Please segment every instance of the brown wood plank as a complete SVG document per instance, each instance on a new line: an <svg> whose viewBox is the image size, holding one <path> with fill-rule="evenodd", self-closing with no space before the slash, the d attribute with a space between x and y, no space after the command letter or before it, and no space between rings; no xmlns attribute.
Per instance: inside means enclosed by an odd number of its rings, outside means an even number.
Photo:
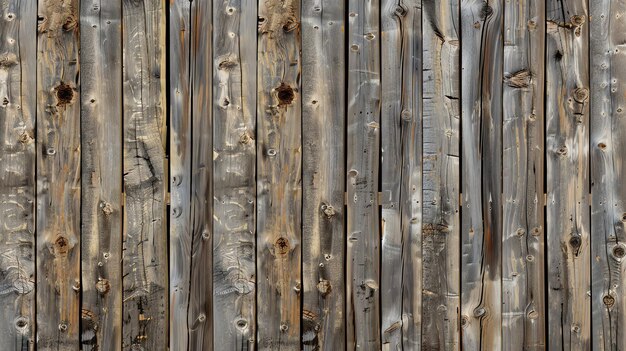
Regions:
<svg viewBox="0 0 626 351"><path fill-rule="evenodd" d="M81 285L80 274L81 146L80 124L79 27L79 0L38 0L37 66L37 218L37 349L42 350L75 350L79 348L79 301Z"/></svg>
<svg viewBox="0 0 626 351"><path fill-rule="evenodd" d="M122 53L121 36L122 4L118 1L104 2L82 1L80 5L81 18L80 59L82 74L80 94L81 98L82 185L81 234L81 272L82 276L81 305L81 346L83 350L117 350L121 347L122 297L121 257L122 253L122 147L121 143L122 127Z"/></svg>
<svg viewBox="0 0 626 351"><path fill-rule="evenodd" d="M590 2L590 77L591 91L590 110L591 183L592 203L591 214L592 314L591 337L593 350L626 350L626 333L623 328L626 323L626 299L625 282L626 266L624 258L626 251L626 235L624 231L626 220L626 190L623 185L626 181L626 164L622 161L626 154L626 126L623 116L626 100L626 73L624 69L626 62L622 45L626 42L626 24L622 17L626 9L626 0L600 0Z"/></svg>
<svg viewBox="0 0 626 351"><path fill-rule="evenodd" d="M255 174L256 153L255 130L256 124L257 0L241 0L226 2L214 2L213 7L213 20L215 31L213 36L214 48L212 62L214 78L213 87L214 141L213 145L214 201L214 237L213 241L215 314L213 316L215 345L224 350L253 350L255 343L256 306L255 301L256 292L255 261L256 254L255 199L256 195Z"/></svg>
<svg viewBox="0 0 626 351"><path fill-rule="evenodd" d="M462 62L462 191L463 195L462 214L462 263L461 306L462 350L498 350L502 348L501 337L501 271L502 213L502 95L503 43L502 36L503 10L501 1L486 1L473 0L461 2Z"/></svg>
<svg viewBox="0 0 626 351"><path fill-rule="evenodd" d="M346 2L342 0L304 0L302 15L302 54L303 162L303 270L303 305L302 346L303 350L345 350L345 294L344 255L345 244L344 229L345 155L343 142L345 134L345 19Z"/></svg>
<svg viewBox="0 0 626 351"><path fill-rule="evenodd" d="M381 90L380 83L380 61L379 0L348 0L348 76L347 99L348 103L347 136L347 230L346 289L347 345L349 350L377 350L381 349L380 332L380 294L379 290L380 254L380 229L378 199L378 182L379 174Z"/></svg>
<svg viewBox="0 0 626 351"><path fill-rule="evenodd" d="M458 350L460 346L459 312L460 306L460 247L461 235L459 203L459 193L461 185L460 170L460 61L461 48L458 35L459 19L459 1L455 0L423 1L423 15L422 23L424 36L423 43L423 187L423 276L422 311L423 315L422 334L422 348L426 350Z"/></svg>
<svg viewBox="0 0 626 351"><path fill-rule="evenodd" d="M258 349L263 350L300 350L301 238L301 208L302 204L301 163L302 146L301 142L300 35L300 0L259 0L258 7L259 25L258 29L257 108L257 234L257 298L258 324L264 326L258 330Z"/></svg>
<svg viewBox="0 0 626 351"><path fill-rule="evenodd" d="M0 169L0 273L2 288L0 296L0 343L5 350L33 350L35 339L35 189L35 149L36 73L36 27L37 5L35 1L10 0L0 3L0 37L4 39L0 41L0 119Z"/></svg>
<svg viewBox="0 0 626 351"><path fill-rule="evenodd" d="M590 310L590 250L589 171L588 162L589 140L589 116L588 31L587 2L583 0L551 0L546 2L546 76L545 99L546 117L547 197L546 222L547 237L548 313L548 349L565 349L588 350L590 346L591 315Z"/></svg>
<svg viewBox="0 0 626 351"><path fill-rule="evenodd" d="M165 46L165 20L163 0L123 0L123 54L124 152L124 190L125 194L123 258L123 310L122 349L127 350L143 349L148 350L166 350L168 346L168 270L166 205L165 201L167 172L165 157Z"/></svg>

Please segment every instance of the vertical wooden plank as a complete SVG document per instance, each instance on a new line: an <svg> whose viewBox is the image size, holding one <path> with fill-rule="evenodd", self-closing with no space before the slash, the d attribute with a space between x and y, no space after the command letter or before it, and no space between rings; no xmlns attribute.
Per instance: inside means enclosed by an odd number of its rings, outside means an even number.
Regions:
<svg viewBox="0 0 626 351"><path fill-rule="evenodd" d="M348 31L348 76L347 99L348 103L347 140L347 246L346 288L347 324L347 349L376 350L381 349L380 336L380 295L379 290L380 254L380 230L378 200L378 190L379 167L381 91L380 76L379 0L349 0L348 5L349 16Z"/></svg>
<svg viewBox="0 0 626 351"><path fill-rule="evenodd" d="M104 1L82 0L80 5L81 19L80 63L83 74L80 93L81 97L82 202L81 271L82 276L81 329L81 346L83 350L117 350L121 347L122 299L121 261L122 249L122 152L121 138L122 132L122 92L121 1Z"/></svg>
<svg viewBox="0 0 626 351"><path fill-rule="evenodd" d="M36 2L13 0L0 3L0 38L0 99L2 103L0 107L0 218L0 275L3 279L3 292L0 296L0 344L7 350L33 350L35 339L35 264L34 260L35 252L35 207L35 148L36 70Z"/></svg>
<svg viewBox="0 0 626 351"><path fill-rule="evenodd" d="M626 323L626 293L624 284L626 271L625 257L626 190L623 185L626 181L626 164L622 161L626 153L626 126L623 116L626 100L626 73L624 69L626 62L622 45L626 42L626 23L623 16L626 11L626 0L602 0L590 2L590 51L591 117L590 122L591 144L591 182L592 204L591 214L592 314L591 339L593 340L592 349L597 351L626 349L626 334L622 328Z"/></svg>
<svg viewBox="0 0 626 351"><path fill-rule="evenodd" d="M123 0L123 30L124 138L124 188L125 194L123 260L123 349L167 350L168 346L168 303L167 230L165 192L166 169L165 164L165 83L165 43L164 0Z"/></svg>
<svg viewBox="0 0 626 351"><path fill-rule="evenodd" d="M303 0L302 19L302 52L303 166L303 279L303 302L302 349L307 350L345 350L345 299L344 250L345 246L344 227L345 157L343 140L345 136L345 12L346 2L342 0Z"/></svg>
<svg viewBox="0 0 626 351"><path fill-rule="evenodd" d="M586 350L590 348L590 248L589 227L590 223L588 154L589 148L588 31L587 0L551 0L546 3L546 71L545 106L546 110L547 204L546 220L548 261L548 349L567 349Z"/></svg>
<svg viewBox="0 0 626 351"><path fill-rule="evenodd" d="M169 333L169 347L173 350L187 350L191 326L188 322L188 312L190 295L191 253L192 240L191 225L191 160L192 148L191 141L192 131L190 69L190 38L192 31L190 0L178 0L169 2L169 42L170 82L169 87L170 125L170 207L169 220L170 238L169 261L170 273L169 288L170 310Z"/></svg>
<svg viewBox="0 0 626 351"><path fill-rule="evenodd" d="M423 222L423 310L422 347L427 350L458 350L460 345L459 315L460 303L460 247L461 235L459 203L459 195L461 178L459 173L460 149L460 78L459 61L461 52L458 29L459 25L459 2L455 0L444 0L440 1L423 1L423 10L424 16L422 21L424 37L423 52L423 141L424 145L423 158L423 201L424 205Z"/></svg>
<svg viewBox="0 0 626 351"><path fill-rule="evenodd" d="M58 0L38 0L37 68L37 184L37 345L38 349L74 350L79 348L80 238L81 153L80 134L79 23L79 0L64 1Z"/></svg>
<svg viewBox="0 0 626 351"><path fill-rule="evenodd" d="M262 350L300 350L301 236L301 154L302 150L301 139L300 56L300 0L259 0L258 6L259 25L258 29L257 110L258 123L257 140L257 233L257 273L259 278L257 283L258 323L263 326L258 332L258 347Z"/></svg>
<svg viewBox="0 0 626 351"><path fill-rule="evenodd" d="M545 9L543 1L505 1L504 22L503 148L503 209L504 213L502 250L503 328L503 348L508 349L545 350L545 312L544 303L545 295L544 272L544 226L543 187L544 180L543 135L544 122L543 113Z"/></svg>
<svg viewBox="0 0 626 351"><path fill-rule="evenodd" d="M256 294L255 261L256 254L255 201L255 174L256 152L255 132L256 124L256 66L257 0L238 0L234 1L217 1L213 4L214 46L212 61L213 85L214 142L213 146L214 188L214 237L213 241L215 314L213 315L215 344L226 350L254 350L256 315L255 298Z"/></svg>
<svg viewBox="0 0 626 351"><path fill-rule="evenodd" d="M384 0L381 5L381 87L382 91L381 112L381 128L382 233L381 292L382 338L383 350L420 350L422 306L422 248L421 208L422 186L422 137L420 120L421 104L422 43L421 38L422 22L420 1L401 2Z"/></svg>
<svg viewBox="0 0 626 351"><path fill-rule="evenodd" d="M502 194L502 89L503 49L502 32L503 14L502 1L463 0L461 4L462 58L462 173L463 208L462 213L462 289L461 305L462 349L467 350L501 350L501 288Z"/></svg>

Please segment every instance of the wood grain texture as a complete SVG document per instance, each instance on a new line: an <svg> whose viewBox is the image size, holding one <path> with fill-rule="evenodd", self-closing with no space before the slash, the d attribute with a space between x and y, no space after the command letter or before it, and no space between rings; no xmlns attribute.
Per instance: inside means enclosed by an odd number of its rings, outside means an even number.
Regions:
<svg viewBox="0 0 626 351"><path fill-rule="evenodd" d="M347 155L347 254L346 265L347 346L349 350L381 350L380 325L380 293L379 289L380 257L380 229L378 201L380 161L380 117L381 109L379 4L379 0L348 0L348 77L347 96L348 106L346 151Z"/></svg>
<svg viewBox="0 0 626 351"><path fill-rule="evenodd" d="M590 346L591 315L590 308L590 253L589 168L588 164L589 138L589 104L588 31L587 2L582 0L551 0L546 3L546 74L545 100L546 117L547 203L546 215L547 247L548 312L548 349L565 349L588 350Z"/></svg>
<svg viewBox="0 0 626 351"><path fill-rule="evenodd" d="M543 108L545 32L545 11L543 1L510 1L505 3L504 12L503 146L503 206L502 281L503 297L502 316L503 348L507 350L545 350L545 328L544 239L544 209L543 205L544 161L544 112Z"/></svg>
<svg viewBox="0 0 626 351"><path fill-rule="evenodd" d="M460 229L459 192L461 187L460 170L460 60L461 49L458 35L459 21L459 2L455 0L432 1L422 1L423 11L422 25L424 34L423 47L423 140L424 146L423 159L423 261L424 269L423 276L422 311L423 315L422 334L422 350L458 350L460 346Z"/></svg>
<svg viewBox="0 0 626 351"><path fill-rule="evenodd" d="M235 1L216 1L213 6L213 20L215 31L213 36L214 48L212 60L213 84L214 142L213 146L214 190L214 278L215 313L213 319L215 326L215 345L224 350L254 350L256 329L255 280L256 235L255 206L256 188L255 181L256 159L256 66L257 0L239 0Z"/></svg>
<svg viewBox="0 0 626 351"><path fill-rule="evenodd" d="M123 88L124 118L123 129L125 206L124 211L123 274L123 311L122 350L166 350L168 346L168 272L166 202L165 202L167 171L165 160L165 58L165 25L164 2L160 0L123 0Z"/></svg>
<svg viewBox="0 0 626 351"><path fill-rule="evenodd" d="M83 0L80 5L81 22L80 57L82 76L80 93L81 111L82 188L81 231L81 272L82 276L81 291L81 346L83 350L117 350L121 347L122 303L122 278L121 274L122 234L122 58L121 34L122 26L122 2Z"/></svg>
<svg viewBox="0 0 626 351"><path fill-rule="evenodd" d="M622 187L626 180L626 165L621 159L626 153L626 126L623 116L626 100L626 73L624 69L626 60L623 44L626 40L626 25L623 15L626 10L626 1L621 0L615 1L590 1L590 76L591 91L590 104L591 189L592 197L591 222L592 302L591 348L596 351L621 350L626 349L626 334L623 328L626 323L626 300L625 281L626 268L624 257L626 252L624 227L626 222L626 190Z"/></svg>
<svg viewBox="0 0 626 351"><path fill-rule="evenodd" d="M346 2L342 0L304 0L302 4L302 95L303 123L303 235L302 244L303 278L302 350L345 350L345 277L344 273L345 245L344 228L345 154L343 141L345 134L345 67L345 17Z"/></svg>
<svg viewBox="0 0 626 351"><path fill-rule="evenodd" d="M421 1L405 1L401 2L385 0L381 5L381 88L382 92L381 109L381 128L382 236L381 288L382 350L419 350L421 337L422 297L422 239L421 210L422 186L422 144L421 121L422 85L421 38L422 22Z"/></svg>
<svg viewBox="0 0 626 351"><path fill-rule="evenodd" d="M258 349L263 350L300 350L301 248L302 167L300 74L301 70L300 49L300 0L259 0L258 7L259 24L258 31L257 102L257 264L257 320L260 327L258 331Z"/></svg>
<svg viewBox="0 0 626 351"><path fill-rule="evenodd" d="M36 147L35 143L36 81L36 30L37 2L13 0L0 3L0 39L0 99L2 103L0 111L0 306L0 344L6 350L33 350L35 338L35 177Z"/></svg>
<svg viewBox="0 0 626 351"><path fill-rule="evenodd" d="M503 43L502 36L503 10L501 1L463 0L461 4L462 62L462 187L463 199L462 222L462 291L461 304L462 350L501 350L501 257L502 227L502 95Z"/></svg>
<svg viewBox="0 0 626 351"><path fill-rule="evenodd" d="M42 350L75 350L79 348L80 268L81 154L79 48L79 0L38 0L37 64L37 236L37 349Z"/></svg>

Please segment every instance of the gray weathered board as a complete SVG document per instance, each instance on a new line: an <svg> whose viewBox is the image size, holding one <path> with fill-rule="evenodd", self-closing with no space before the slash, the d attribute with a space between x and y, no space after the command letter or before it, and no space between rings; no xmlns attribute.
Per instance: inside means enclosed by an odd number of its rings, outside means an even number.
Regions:
<svg viewBox="0 0 626 351"><path fill-rule="evenodd" d="M626 349L626 159L626 0L1 0L0 11L0 350L307 350L577 350L614 351Z"/></svg>

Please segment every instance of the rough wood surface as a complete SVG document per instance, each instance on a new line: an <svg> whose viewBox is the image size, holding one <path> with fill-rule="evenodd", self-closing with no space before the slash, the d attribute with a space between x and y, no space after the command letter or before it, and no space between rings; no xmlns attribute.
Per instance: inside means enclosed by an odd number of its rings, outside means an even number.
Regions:
<svg viewBox="0 0 626 351"><path fill-rule="evenodd" d="M624 231L626 220L626 164L621 160L626 154L626 122L623 117L623 110L626 106L626 59L623 45L626 41L626 23L622 17L626 10L626 0L602 0L590 2L590 72L591 95L590 99L591 167L591 186L592 200L591 219L592 305L591 348L597 351L626 349L626 333L623 327L626 323L626 266L624 257L626 252L626 235Z"/></svg>
<svg viewBox="0 0 626 351"><path fill-rule="evenodd" d="M215 329L215 344L226 350L254 350L256 329L256 303L255 265L256 239L255 202L256 192L255 179L256 147L255 135L256 121L256 66L257 0L238 0L234 1L216 1L213 8L214 32L213 38L214 46L212 65L214 77L213 87L214 139L213 149L214 161L214 244L213 253L215 265L213 270L215 305L214 321Z"/></svg>
<svg viewBox="0 0 626 351"><path fill-rule="evenodd" d="M38 0L37 68L37 206L37 285L37 349L42 350L75 350L79 348L80 276L81 146L80 126L79 25L79 0Z"/></svg>
<svg viewBox="0 0 626 351"><path fill-rule="evenodd" d="M300 0L259 0L258 7L259 24L258 28L257 105L257 253L257 322L264 326L258 330L258 349L263 350L300 350L301 278L301 216L302 198L301 169L302 146L301 142L300 33Z"/></svg>
<svg viewBox="0 0 626 351"><path fill-rule="evenodd" d="M545 321L546 317L544 303L545 296L544 271L544 212L543 202L544 164L544 112L543 107L545 14L543 1L506 1L504 13L503 142L503 209L502 280L503 298L502 305L502 346L508 350L545 350Z"/></svg>
<svg viewBox="0 0 626 351"><path fill-rule="evenodd" d="M168 346L168 270L166 205L165 201L167 172L165 157L165 108L165 20L163 0L123 0L123 89L124 117L123 130L125 207L124 212L123 269L123 315L122 346L123 350L166 350Z"/></svg>
<svg viewBox="0 0 626 351"><path fill-rule="evenodd" d="M347 343L348 349L377 350L381 349L380 328L380 294L379 290L380 254L380 230L378 200L380 158L380 113L381 109L380 64L379 0L348 0L348 74L347 99L348 105L346 149L347 157L347 226L346 293Z"/></svg>
<svg viewBox="0 0 626 351"><path fill-rule="evenodd" d="M382 350L420 350L422 306L422 232L421 219L422 173L421 162L422 152L421 113L422 93L421 6L420 1L396 1L384 0L381 4L381 117L381 148L382 214L381 218L382 238L381 286Z"/></svg>
<svg viewBox="0 0 626 351"><path fill-rule="evenodd" d="M345 299L344 250L345 246L344 227L345 155L343 143L338 141L344 139L345 131L345 17L346 2L342 0L302 0L302 54L303 164L303 280L302 349L307 351L320 350L345 350Z"/></svg>
<svg viewBox="0 0 626 351"><path fill-rule="evenodd" d="M36 29L37 3L33 1L12 0L0 2L0 39L0 99L2 103L0 110L0 306L0 343L4 350L34 350L35 334L35 157L36 76Z"/></svg>
<svg viewBox="0 0 626 351"><path fill-rule="evenodd" d="M503 10L501 1L463 0L461 6L462 58L462 191L463 195L462 214L462 241L461 306L462 350L501 350L501 272L502 212L502 94L503 46L502 34Z"/></svg>
<svg viewBox="0 0 626 351"><path fill-rule="evenodd" d="M588 153L589 147L589 104L588 31L587 2L583 0L551 0L546 2L546 76L545 97L547 180L546 186L547 200L546 218L547 248L548 312L548 348L557 350L564 349L586 350L590 348L591 308L590 299L590 230Z"/></svg>
<svg viewBox="0 0 626 351"><path fill-rule="evenodd" d="M80 5L81 53L80 58L82 74L80 94L82 159L81 262L82 281L81 286L81 346L83 350L117 350L121 347L122 301L122 278L121 273L122 236L122 85L121 2L83 0Z"/></svg>
<svg viewBox="0 0 626 351"><path fill-rule="evenodd" d="M423 198L423 276L422 311L423 315L422 342L422 350L458 350L460 346L459 312L460 306L460 216L459 205L460 177L460 72L459 68L461 50L458 31L459 23L459 2L455 0L423 1L423 18L422 22L424 37L423 44L423 141L424 145L423 176L424 181Z"/></svg>

